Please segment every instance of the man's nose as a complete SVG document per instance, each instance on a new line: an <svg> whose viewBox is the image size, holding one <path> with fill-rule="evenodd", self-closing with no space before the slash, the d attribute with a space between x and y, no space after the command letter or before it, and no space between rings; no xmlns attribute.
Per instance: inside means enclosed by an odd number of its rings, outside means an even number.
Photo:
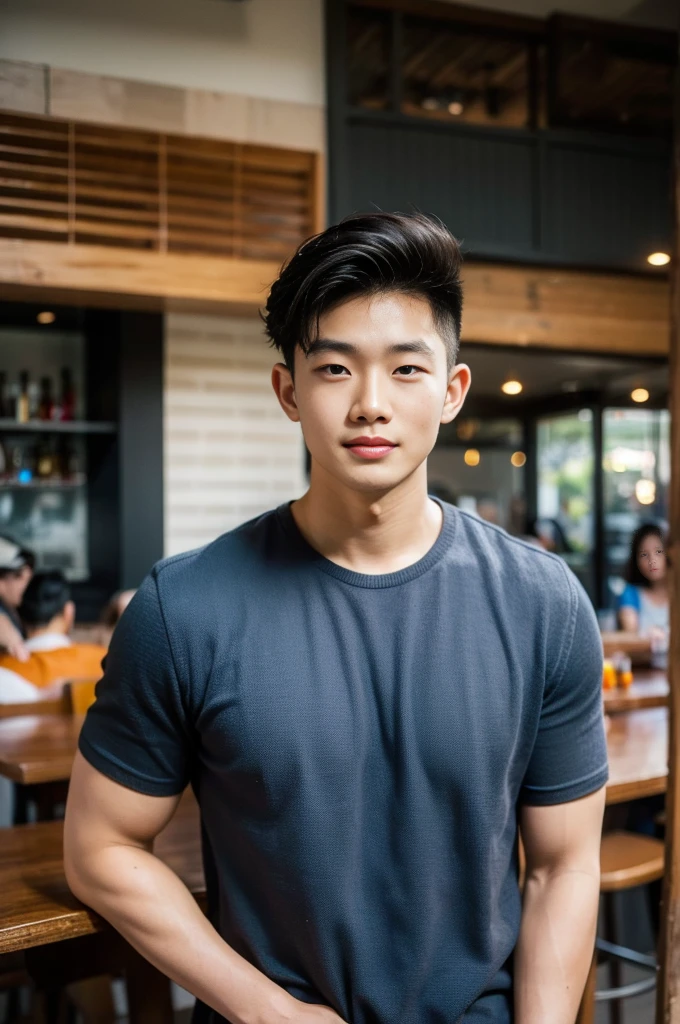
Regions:
<svg viewBox="0 0 680 1024"><path fill-rule="evenodd" d="M392 413L386 385L380 378L379 373L368 374L359 382L350 414L351 418L356 421L374 422L378 420L386 421L391 418Z"/></svg>

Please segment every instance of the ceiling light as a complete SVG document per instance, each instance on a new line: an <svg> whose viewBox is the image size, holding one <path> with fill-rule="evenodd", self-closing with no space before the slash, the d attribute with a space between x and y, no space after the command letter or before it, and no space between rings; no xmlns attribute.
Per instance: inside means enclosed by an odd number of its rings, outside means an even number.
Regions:
<svg viewBox="0 0 680 1024"><path fill-rule="evenodd" d="M635 485L635 495L639 503L643 505L649 505L654 503L656 496L656 486L653 480L639 479Z"/></svg>
<svg viewBox="0 0 680 1024"><path fill-rule="evenodd" d="M467 449L464 454L464 460L466 465L473 467L478 466L480 462L480 454L478 450L474 449Z"/></svg>
<svg viewBox="0 0 680 1024"><path fill-rule="evenodd" d="M649 399L650 395L648 390L644 388L637 388L632 391L630 396L633 401L637 403L644 403Z"/></svg>
<svg viewBox="0 0 680 1024"><path fill-rule="evenodd" d="M37 314L37 322L44 325L50 324L55 321L56 317L55 313L51 311L43 311Z"/></svg>
<svg viewBox="0 0 680 1024"><path fill-rule="evenodd" d="M664 252L654 252L647 256L647 261L650 265L657 266L664 266L668 264L671 258L669 254Z"/></svg>
<svg viewBox="0 0 680 1024"><path fill-rule="evenodd" d="M517 395L523 390L523 386L518 380L508 380L502 385L501 390L507 395Z"/></svg>
<svg viewBox="0 0 680 1024"><path fill-rule="evenodd" d="M459 116L463 113L464 107L463 103L459 100L452 100L448 105L448 112L452 115Z"/></svg>
<svg viewBox="0 0 680 1024"><path fill-rule="evenodd" d="M423 109L430 111L436 111L439 107L439 100L435 97L427 97L422 100L421 105Z"/></svg>
<svg viewBox="0 0 680 1024"><path fill-rule="evenodd" d="M521 468L526 464L527 458L525 453L521 451L517 451L512 454L510 461L514 468Z"/></svg>

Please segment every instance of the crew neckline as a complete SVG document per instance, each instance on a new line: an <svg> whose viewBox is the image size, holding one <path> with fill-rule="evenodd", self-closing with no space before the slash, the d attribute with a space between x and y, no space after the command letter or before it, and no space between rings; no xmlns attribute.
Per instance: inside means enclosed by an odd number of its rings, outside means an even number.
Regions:
<svg viewBox="0 0 680 1024"><path fill-rule="evenodd" d="M319 569L329 575L349 585L366 589L380 589L402 585L418 578L438 563L453 541L458 519L455 508L430 495L429 497L441 507L443 516L441 529L435 541L428 551L419 560L395 572L383 574L365 574L351 570L336 563L319 553L304 537L296 523L291 510L292 501L280 505L276 510L277 517L285 533L293 542L298 551L308 559Z"/></svg>

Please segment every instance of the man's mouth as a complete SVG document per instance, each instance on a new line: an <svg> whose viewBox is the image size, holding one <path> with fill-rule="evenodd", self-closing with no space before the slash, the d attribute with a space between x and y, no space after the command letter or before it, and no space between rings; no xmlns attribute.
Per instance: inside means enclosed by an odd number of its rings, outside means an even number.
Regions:
<svg viewBox="0 0 680 1024"><path fill-rule="evenodd" d="M343 444L344 447L351 451L355 455L364 459L377 459L382 458L389 454L397 445L385 438L378 436L361 436Z"/></svg>

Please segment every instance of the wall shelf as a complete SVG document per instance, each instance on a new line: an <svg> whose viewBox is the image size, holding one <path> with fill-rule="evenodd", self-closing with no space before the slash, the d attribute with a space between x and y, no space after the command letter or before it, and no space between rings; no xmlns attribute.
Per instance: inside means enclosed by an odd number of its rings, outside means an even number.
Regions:
<svg viewBox="0 0 680 1024"><path fill-rule="evenodd" d="M12 419L0 418L0 433L39 433L62 434L113 434L117 432L117 425L113 422L75 421L60 422L56 421L30 421L26 423L20 423Z"/></svg>

